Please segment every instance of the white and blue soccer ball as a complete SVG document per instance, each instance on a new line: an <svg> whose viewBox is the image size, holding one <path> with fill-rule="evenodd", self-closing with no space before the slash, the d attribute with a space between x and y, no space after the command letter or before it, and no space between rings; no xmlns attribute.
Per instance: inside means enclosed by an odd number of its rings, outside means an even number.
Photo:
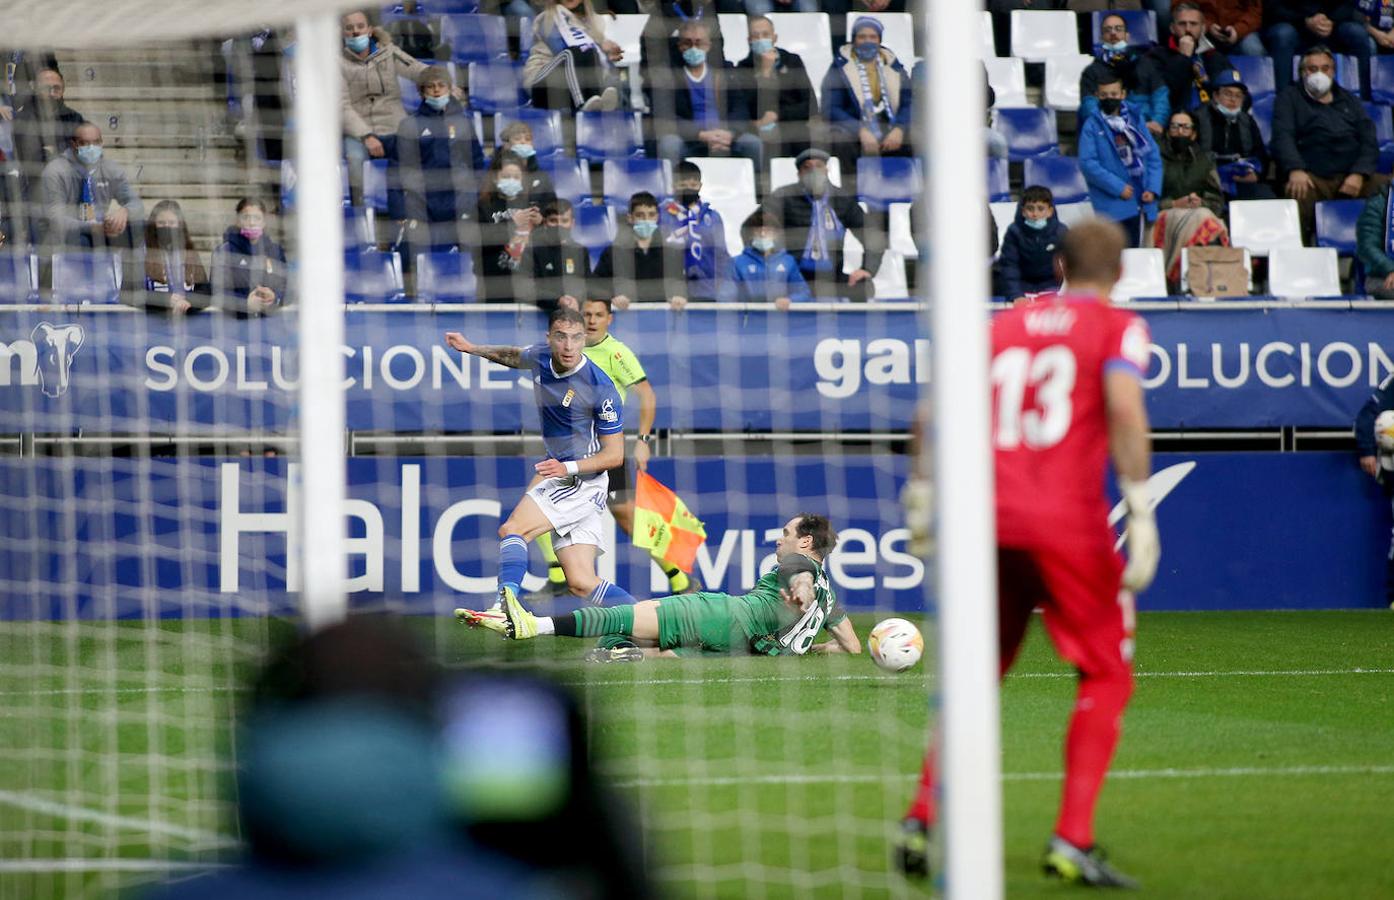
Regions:
<svg viewBox="0 0 1394 900"><path fill-rule="evenodd" d="M902 618L888 618L878 623L871 631L868 640L869 652L874 662L881 668L894 672L902 672L914 666L923 655L924 641L920 632L914 624Z"/></svg>

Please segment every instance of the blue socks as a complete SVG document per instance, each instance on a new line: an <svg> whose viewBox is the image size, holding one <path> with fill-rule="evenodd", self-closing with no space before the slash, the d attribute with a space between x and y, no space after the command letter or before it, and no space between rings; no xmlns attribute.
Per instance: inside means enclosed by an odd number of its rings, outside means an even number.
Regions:
<svg viewBox="0 0 1394 900"><path fill-rule="evenodd" d="M590 596L586 599L586 603L595 606L614 606L624 604L632 604L636 602L635 598L622 588L602 579Z"/></svg>
<svg viewBox="0 0 1394 900"><path fill-rule="evenodd" d="M508 535L499 542L499 572L498 579L500 588L510 588L516 597L521 594L521 582L527 570L528 556L528 544L520 535Z"/></svg>

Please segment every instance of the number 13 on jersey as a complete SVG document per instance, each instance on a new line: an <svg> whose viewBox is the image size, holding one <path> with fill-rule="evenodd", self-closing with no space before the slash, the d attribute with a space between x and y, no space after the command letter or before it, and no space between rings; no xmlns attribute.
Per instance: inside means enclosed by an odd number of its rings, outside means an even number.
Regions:
<svg viewBox="0 0 1394 900"><path fill-rule="evenodd" d="M1011 450L1023 445L1032 449L1046 449L1058 443L1068 434L1073 416L1072 393L1076 384L1077 366L1075 354L1068 345L1056 344L1034 351L1024 347L1010 347L997 354L991 364L991 380L996 398L994 443L998 449Z"/></svg>

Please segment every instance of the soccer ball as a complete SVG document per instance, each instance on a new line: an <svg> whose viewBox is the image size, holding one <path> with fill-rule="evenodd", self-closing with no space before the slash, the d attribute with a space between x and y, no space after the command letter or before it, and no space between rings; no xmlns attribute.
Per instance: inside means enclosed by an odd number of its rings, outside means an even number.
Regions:
<svg viewBox="0 0 1394 900"><path fill-rule="evenodd" d="M1374 434L1380 452L1388 454L1394 452L1394 410L1387 410L1379 413L1374 424Z"/></svg>
<svg viewBox="0 0 1394 900"><path fill-rule="evenodd" d="M888 618L877 624L871 631L868 641L870 655L875 663L882 668L894 672L901 672L913 666L920 660L924 647L923 636L913 623L900 618Z"/></svg>

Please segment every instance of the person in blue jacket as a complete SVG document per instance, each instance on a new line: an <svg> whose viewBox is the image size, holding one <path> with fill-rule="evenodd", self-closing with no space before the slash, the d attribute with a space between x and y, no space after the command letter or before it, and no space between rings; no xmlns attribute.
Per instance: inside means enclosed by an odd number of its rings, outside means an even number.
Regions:
<svg viewBox="0 0 1394 900"><path fill-rule="evenodd" d="M1100 109L1081 124L1079 138L1079 166L1090 192L1090 200L1096 214L1116 221L1123 226L1131 247L1139 247L1142 228L1158 216L1157 198L1162 189L1163 165L1159 149L1137 110L1126 102L1126 92L1121 80L1101 80L1096 93Z"/></svg>
<svg viewBox="0 0 1394 900"><path fill-rule="evenodd" d="M828 150L839 158L843 172L855 172L857 159L864 156L911 156L912 79L894 53L882 44L883 26L877 19L863 16L854 22L851 41L840 49L822 83L822 113L828 124Z"/></svg>
<svg viewBox="0 0 1394 900"><path fill-rule="evenodd" d="M760 302L773 302L778 310L787 310L792 303L812 300L812 293L793 256L783 249L780 224L773 215L758 209L743 221L741 231L746 248L741 254L731 259L728 266L728 278L721 283L721 299L725 301Z"/></svg>
<svg viewBox="0 0 1394 900"><path fill-rule="evenodd" d="M1106 14L1100 24L1101 42L1093 47L1094 60L1082 71L1079 87L1081 100L1078 112L1078 121L1082 122L1098 110L1097 87L1101 81L1113 76L1121 79L1139 113L1155 137L1162 137L1171 112L1168 86L1156 61L1148 55L1150 45L1133 43L1124 18L1117 14Z"/></svg>
<svg viewBox="0 0 1394 900"><path fill-rule="evenodd" d="M1026 295L1058 290L1061 282L1056 263L1057 251L1068 229L1057 217L1051 190L1042 186L1034 185L1026 188L1022 193L1015 221L1007 229L994 273L997 283L994 293L1013 301L1026 300Z"/></svg>
<svg viewBox="0 0 1394 900"><path fill-rule="evenodd" d="M1385 377L1357 414L1354 425L1354 433L1360 467L1365 473L1378 481L1387 496L1394 496L1394 454L1381 451L1376 431L1376 423L1383 412L1394 411L1394 374ZM1391 535L1391 544L1386 557L1385 582L1385 599L1394 608L1394 535Z"/></svg>

